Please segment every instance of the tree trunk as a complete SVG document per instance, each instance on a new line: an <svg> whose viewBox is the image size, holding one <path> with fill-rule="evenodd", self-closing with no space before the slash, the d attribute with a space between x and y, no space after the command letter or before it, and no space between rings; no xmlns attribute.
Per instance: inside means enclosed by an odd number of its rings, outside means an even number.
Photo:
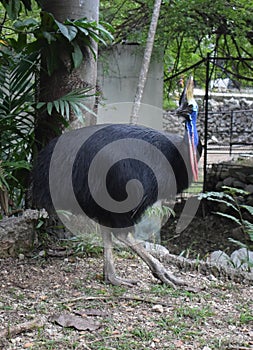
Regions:
<svg viewBox="0 0 253 350"><path fill-rule="evenodd" d="M79 88L92 87L91 94L96 91L97 69L97 62L90 50L83 48L85 53L85 57L81 65L78 69L71 69L71 63L65 51L58 52L64 60L65 64L60 67L50 76L47 73L44 56L41 60L41 66L39 94L39 100L49 102L57 99L69 92ZM67 19L76 19L85 17L89 20L93 20L98 21L99 5L99 0L85 0L87 1L74 0L70 1L66 0L42 0L42 9L53 14L56 19L61 22ZM36 125L35 136L39 150L41 148L57 135L57 131L64 129L59 117L56 115L49 116L46 112L38 116ZM84 111L84 116L86 125L95 124L96 122L95 117ZM77 128L84 125L72 115L71 118L71 128ZM93 98L85 99L84 104L93 110L95 106L95 95ZM93 49L97 54L97 44L93 41Z"/></svg>
<svg viewBox="0 0 253 350"><path fill-rule="evenodd" d="M130 124L138 124L138 119L139 111L146 81L150 62L154 41L157 26L160 10L162 0L155 0L151 23L150 26L147 41L143 59L142 66L140 73L139 78L137 89L133 105L130 118Z"/></svg>

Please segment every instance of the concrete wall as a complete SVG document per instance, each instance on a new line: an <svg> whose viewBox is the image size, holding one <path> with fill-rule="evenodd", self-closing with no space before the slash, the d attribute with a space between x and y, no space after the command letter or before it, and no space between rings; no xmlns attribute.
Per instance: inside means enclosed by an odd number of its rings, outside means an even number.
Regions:
<svg viewBox="0 0 253 350"><path fill-rule="evenodd" d="M98 123L129 123L130 114L136 90L143 57L143 47L136 45L116 45L111 49L100 54L98 64L98 83L102 93L103 98L98 109ZM140 112L140 118L139 123L148 126L161 130L163 113L162 109L163 101L163 56L161 52L154 51L151 62Z"/></svg>

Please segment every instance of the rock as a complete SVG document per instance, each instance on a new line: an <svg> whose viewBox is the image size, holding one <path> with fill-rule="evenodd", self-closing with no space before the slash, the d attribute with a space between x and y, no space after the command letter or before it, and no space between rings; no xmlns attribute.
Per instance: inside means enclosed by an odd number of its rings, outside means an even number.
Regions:
<svg viewBox="0 0 253 350"><path fill-rule="evenodd" d="M239 268L244 271L249 271L253 272L253 266L252 268L253 262L253 252L249 250L246 248L240 248L232 253L231 256L231 260L234 266L234 267Z"/></svg>
<svg viewBox="0 0 253 350"><path fill-rule="evenodd" d="M251 184L245 186L245 191L250 192L248 193L253 193L253 185Z"/></svg>
<svg viewBox="0 0 253 350"><path fill-rule="evenodd" d="M234 181L236 181L235 178L228 176L230 177L228 177L223 180L223 184L226 186L227 186L231 187Z"/></svg>
<svg viewBox="0 0 253 350"><path fill-rule="evenodd" d="M248 175L247 177L247 181L249 184L253 184L253 173L252 175Z"/></svg>
<svg viewBox="0 0 253 350"><path fill-rule="evenodd" d="M45 211L29 210L31 209L25 211L22 215L16 217L12 217L4 218L0 223L0 258L4 258L9 256L16 257L23 253L28 252L33 248L37 241L37 234L35 228L36 223L41 216L47 215Z"/></svg>
<svg viewBox="0 0 253 350"><path fill-rule="evenodd" d="M212 263L210 264L221 265L226 267L230 266L231 268L231 258L224 252L220 250L219 250L211 253L209 257L207 258L207 262Z"/></svg>
<svg viewBox="0 0 253 350"><path fill-rule="evenodd" d="M245 188L245 184L242 182L238 180L234 180L236 181L233 181L233 187L241 189L244 189Z"/></svg>
<svg viewBox="0 0 253 350"><path fill-rule="evenodd" d="M159 313L163 313L164 311L164 309L162 305L158 304L157 304L153 306L152 309L154 311Z"/></svg>
<svg viewBox="0 0 253 350"><path fill-rule="evenodd" d="M220 181L216 184L215 189L217 190L221 190L223 186L223 181Z"/></svg>
<svg viewBox="0 0 253 350"><path fill-rule="evenodd" d="M236 176L238 179L244 183L246 182L246 176L247 178L246 174L240 171L238 172L236 172Z"/></svg>
<svg viewBox="0 0 253 350"><path fill-rule="evenodd" d="M251 196L248 196L246 200L246 204L250 206L253 206L253 195L249 195Z"/></svg>

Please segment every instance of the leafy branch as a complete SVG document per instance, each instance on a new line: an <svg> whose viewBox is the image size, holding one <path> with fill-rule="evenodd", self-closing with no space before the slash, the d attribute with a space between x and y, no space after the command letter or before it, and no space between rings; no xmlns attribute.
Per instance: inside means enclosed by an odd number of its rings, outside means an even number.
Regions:
<svg viewBox="0 0 253 350"><path fill-rule="evenodd" d="M47 113L51 116L54 109L69 122L70 118L70 111L72 110L76 117L82 122L84 122L83 117L83 109L95 116L97 115L81 101L90 97L94 96L94 94L87 94L92 89L88 88L84 89L77 89L66 94L60 98L56 100L48 102L39 102L36 107L37 109L46 108L47 109Z"/></svg>
<svg viewBox="0 0 253 350"><path fill-rule="evenodd" d="M71 60L72 68L78 68L83 60L85 52L85 48L88 48L96 59L96 55L94 49L94 42L101 43L105 45L113 40L112 34L113 29L111 25L102 21L98 23L95 21L89 21L85 18L74 20L70 20L68 19L63 22L57 21L51 13L43 12L41 14L41 26L33 32L36 39L36 41L30 44L31 51L35 48L40 49L46 59L48 74L50 75L62 64L66 64L65 59L58 53L62 51L68 54L69 59Z"/></svg>
<svg viewBox="0 0 253 350"><path fill-rule="evenodd" d="M243 215L243 211L247 211L251 216L253 222L253 207L248 205L240 204L238 200L238 196L244 196L249 194L244 190L226 186L223 187L224 192L211 192L203 193L199 195L199 199L206 199L210 201L214 201L226 205L227 208L233 209L235 214L231 213L226 213L219 211L214 213L218 215L226 218L233 221L241 227L245 235L249 237L249 238L253 243L253 224L251 221L244 219Z"/></svg>

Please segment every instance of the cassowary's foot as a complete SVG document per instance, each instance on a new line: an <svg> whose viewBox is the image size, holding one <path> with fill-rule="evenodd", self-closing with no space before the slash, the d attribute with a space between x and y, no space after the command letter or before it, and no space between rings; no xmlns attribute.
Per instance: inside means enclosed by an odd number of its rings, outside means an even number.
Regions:
<svg viewBox="0 0 253 350"><path fill-rule="evenodd" d="M160 267L156 267L156 270L152 272L154 276L155 277L165 284L175 288L178 286L187 286L187 283L184 281L178 278L171 273L170 273L165 269L163 265L158 266Z"/></svg>
<svg viewBox="0 0 253 350"><path fill-rule="evenodd" d="M146 262L150 269L153 275L157 278L162 282L174 288L178 286L185 286L188 284L174 276L173 274L168 272L159 260L157 259L145 250L145 249L141 243L135 240L131 234L126 234L124 235L122 234L117 236L118 239L128 246L142 258L142 260Z"/></svg>
<svg viewBox="0 0 253 350"><path fill-rule="evenodd" d="M104 276L104 280L106 284L111 284L117 286L125 286L132 287L138 283L137 280L133 280L123 279L114 275L110 275L106 274L108 275Z"/></svg>
<svg viewBox="0 0 253 350"><path fill-rule="evenodd" d="M137 284L137 281L133 280L122 279L122 278L116 276L116 271L114 266L114 262L112 250L112 238L110 230L106 230L103 232L104 250L104 280L106 284L111 284L117 286L121 286L121 285L125 286L132 287Z"/></svg>

